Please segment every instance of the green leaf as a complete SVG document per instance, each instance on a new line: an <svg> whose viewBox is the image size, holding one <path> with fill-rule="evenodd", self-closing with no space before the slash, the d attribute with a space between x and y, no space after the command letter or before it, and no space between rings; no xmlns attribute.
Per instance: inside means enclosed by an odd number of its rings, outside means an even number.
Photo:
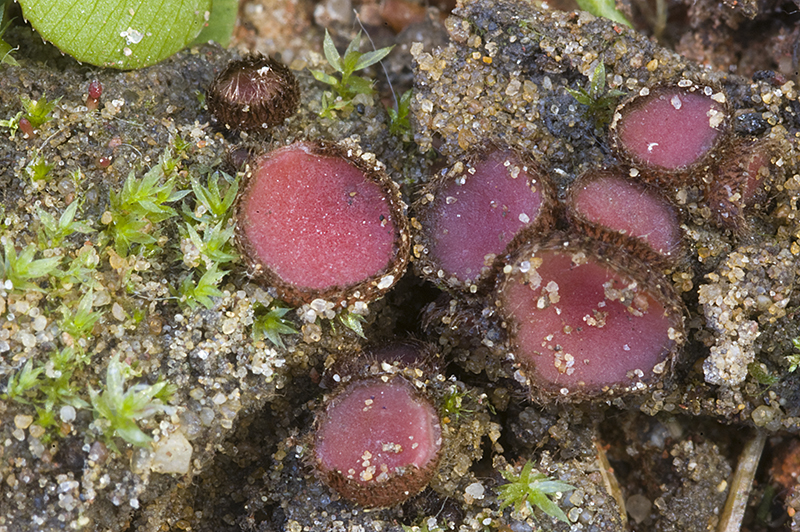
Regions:
<svg viewBox="0 0 800 532"><path fill-rule="evenodd" d="M344 311L338 315L339 321L345 326L353 331L361 338L366 339L363 329L363 324L366 320L364 316L350 312Z"/></svg>
<svg viewBox="0 0 800 532"><path fill-rule="evenodd" d="M581 9L599 17L604 17L616 22L632 28L632 25L616 7L615 0L577 0L578 5Z"/></svg>
<svg viewBox="0 0 800 532"><path fill-rule="evenodd" d="M351 76L349 79L349 87L351 91L355 94L373 94L373 81L359 76Z"/></svg>
<svg viewBox="0 0 800 532"><path fill-rule="evenodd" d="M193 44L200 44L212 41L217 43L225 49L229 46L234 29L238 13L239 0L213 0L211 3L211 10L208 22L194 41Z"/></svg>
<svg viewBox="0 0 800 532"><path fill-rule="evenodd" d="M127 69L139 68L154 64L179 51L197 36L210 15L211 0L21 0L23 15L45 40L50 41L62 51L71 55L79 61L99 66Z"/></svg>
<svg viewBox="0 0 800 532"><path fill-rule="evenodd" d="M575 90L567 88L567 92L572 95L575 100L582 104L587 106L592 105L593 99L582 89Z"/></svg>
<svg viewBox="0 0 800 532"><path fill-rule="evenodd" d="M16 60L10 53L18 49L18 47L13 47L4 40L0 38L0 64L7 64L13 66L19 66L19 64Z"/></svg>
<svg viewBox="0 0 800 532"><path fill-rule="evenodd" d="M770 386L776 383L780 380L780 377L770 374L765 365L757 362L752 362L747 365L749 375L750 374L758 383L765 385Z"/></svg>
<svg viewBox="0 0 800 532"><path fill-rule="evenodd" d="M278 306L273 308L264 315L255 317L253 325L253 339L258 341L265 337L274 345L281 348L286 348L280 334L298 334L298 331L294 328L289 320L283 317L292 309Z"/></svg>
<svg viewBox="0 0 800 532"><path fill-rule="evenodd" d="M363 54L359 59L355 66L354 71L357 71L368 67L380 61L390 53L394 47L394 45L387 47Z"/></svg>
<svg viewBox="0 0 800 532"><path fill-rule="evenodd" d="M323 44L323 49L327 62L338 72L342 73L343 69L341 61L341 57L329 33L326 28Z"/></svg>
<svg viewBox="0 0 800 532"><path fill-rule="evenodd" d="M542 492L533 492L530 496L530 503L536 506L547 514L560 520L561 521L569 524L567 517L561 509Z"/></svg>
<svg viewBox="0 0 800 532"><path fill-rule="evenodd" d="M3 24L3 11L5 11L7 2L3 2L0 6L0 24L2 24L0 28L0 64L7 64L13 66L19 66L19 63L11 56L11 52L17 50L19 47L13 47L1 38L11 23L13 19L7 21Z"/></svg>
<svg viewBox="0 0 800 532"><path fill-rule="evenodd" d="M333 86L337 86L339 84L339 80L333 76L317 70L310 70L312 76L317 80Z"/></svg>

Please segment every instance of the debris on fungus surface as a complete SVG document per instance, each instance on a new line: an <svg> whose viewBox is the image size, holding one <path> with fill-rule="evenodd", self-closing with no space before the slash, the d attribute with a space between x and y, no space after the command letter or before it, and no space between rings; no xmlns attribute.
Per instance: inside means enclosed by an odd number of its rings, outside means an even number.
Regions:
<svg viewBox="0 0 800 532"><path fill-rule="evenodd" d="M274 59L256 53L239 60L233 61L217 76L208 90L207 103L209 109L224 128L251 133L259 133L279 124L296 112L299 105L300 95L299 85L294 75L285 65Z"/></svg>
<svg viewBox="0 0 800 532"><path fill-rule="evenodd" d="M449 285L476 287L476 283L487 276L494 266L494 259L508 251L509 246L516 237L535 233L549 217L550 193L544 176L532 159L520 156L511 150L485 149L468 156L466 164L458 162L422 192L416 206L417 219L422 227L415 237L415 253L417 269L424 277Z"/></svg>
<svg viewBox="0 0 800 532"><path fill-rule="evenodd" d="M237 205L238 245L249 263L251 273L277 289L281 298L296 305L321 299L348 305L358 301L369 301L388 291L402 275L406 268L408 249L407 222L397 186L384 173L382 165L367 154L351 155L335 144L299 142L255 157Z"/></svg>

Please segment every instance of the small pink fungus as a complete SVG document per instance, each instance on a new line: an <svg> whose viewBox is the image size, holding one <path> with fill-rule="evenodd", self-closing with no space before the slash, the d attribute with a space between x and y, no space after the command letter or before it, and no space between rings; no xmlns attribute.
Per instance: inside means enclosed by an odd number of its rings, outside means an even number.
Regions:
<svg viewBox="0 0 800 532"><path fill-rule="evenodd" d="M570 190L569 203L570 214L588 222L643 241L659 254L668 257L676 253L680 247L682 235L678 216L674 208L656 191L613 172L593 172L578 179Z"/></svg>
<svg viewBox="0 0 800 532"><path fill-rule="evenodd" d="M355 381L331 399L318 419L314 450L319 470L324 480L344 497L367 507L383 507L396 505L423 489L433 475L442 444L441 427L438 415L430 401L418 395L413 386L401 376L385 382L380 378Z"/></svg>
<svg viewBox="0 0 800 532"><path fill-rule="evenodd" d="M492 151L485 155L468 170L446 180L432 189L434 201L423 206L420 217L430 257L436 271L441 269L448 278L453 277L462 282L473 281L481 278L491 266L495 257L505 252L508 245L520 232L538 222L544 209L545 195L543 178L535 168L525 163L511 150Z"/></svg>
<svg viewBox="0 0 800 532"><path fill-rule="evenodd" d="M715 145L722 129L726 123L725 113L722 105L710 96L673 87L653 90L648 96L640 96L622 108L615 124L617 135L617 145L635 161L667 170L678 170L689 166L701 160Z"/></svg>
<svg viewBox="0 0 800 532"><path fill-rule="evenodd" d="M669 290L651 279L637 279L612 267L610 263L580 249L547 249L522 254L500 291L501 310L510 324L514 354L537 389L548 395L563 397L579 397L596 396L610 389L635 390L638 382L648 383L659 379L665 368L661 363L665 362L675 349L682 332L682 317L676 306L658 290Z"/></svg>
<svg viewBox="0 0 800 532"><path fill-rule="evenodd" d="M406 266L401 251L401 234L405 218L393 196L393 190L388 183L366 173L336 150L309 143L296 143L256 158L238 207L239 241L244 253L252 262L256 271L260 271L285 289L287 299L308 302L326 291L341 291L379 277L375 284L378 289L385 290L395 282L402 272L388 273L399 262Z"/></svg>

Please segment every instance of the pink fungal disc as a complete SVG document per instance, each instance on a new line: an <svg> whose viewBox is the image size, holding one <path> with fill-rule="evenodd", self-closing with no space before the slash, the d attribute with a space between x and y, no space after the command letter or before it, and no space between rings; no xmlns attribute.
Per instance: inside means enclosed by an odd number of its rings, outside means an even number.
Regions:
<svg viewBox="0 0 800 532"><path fill-rule="evenodd" d="M616 145L635 162L657 167L668 171L679 170L695 164L714 148L726 123L726 114L722 104L725 100L722 93L706 95L674 87L654 90L646 96L640 96L622 107L615 119L613 126L616 130Z"/></svg>
<svg viewBox="0 0 800 532"><path fill-rule="evenodd" d="M533 166L523 161L511 150L490 152L469 168L439 183L431 189L434 199L420 208L420 220L423 227L424 239L434 276L441 270L444 276L465 283L480 279L491 266L495 257L505 252L508 245L520 232L538 222L545 208L546 194L542 177Z"/></svg>
<svg viewBox="0 0 800 532"><path fill-rule="evenodd" d="M579 218L583 221L638 239L645 243L657 253L665 257L673 256L680 249L682 236L679 219L675 210L666 199L653 190L612 172L595 172L580 178L571 188L569 198L569 208L571 216Z"/></svg>
<svg viewBox="0 0 800 532"><path fill-rule="evenodd" d="M638 279L587 251L562 247L555 249L528 251L522 254L500 289L498 301L511 331L511 349L536 389L545 395L573 398L593 397L612 390L616 392L635 391L663 377L682 337L682 315L666 279L650 273L641 265L644 275ZM635 261L628 261L628 272Z"/></svg>
<svg viewBox="0 0 800 532"><path fill-rule="evenodd" d="M244 254L251 261L254 270L279 289L281 296L289 301L309 302L319 296L342 301L357 291L354 297L388 290L401 275L406 263L405 218L396 188L382 172L358 166L335 147L308 143L298 143L276 150L255 160L237 209L238 241Z"/></svg>
<svg viewBox="0 0 800 532"><path fill-rule="evenodd" d="M318 469L324 481L341 495L366 507L382 507L396 505L425 487L435 470L442 444L441 427L438 415L431 402L420 396L409 382L400 376L387 381L377 378L355 381L332 398L318 417L314 449Z"/></svg>

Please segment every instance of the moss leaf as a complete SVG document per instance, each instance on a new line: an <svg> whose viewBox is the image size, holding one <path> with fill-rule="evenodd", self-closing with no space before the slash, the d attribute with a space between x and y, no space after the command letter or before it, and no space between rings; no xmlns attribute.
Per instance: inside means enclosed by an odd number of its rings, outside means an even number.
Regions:
<svg viewBox="0 0 800 532"><path fill-rule="evenodd" d="M23 15L40 34L44 38L79 61L101 66L128 69L140 68L154 64L177 52L198 35L210 14L211 0L21 0Z"/></svg>

